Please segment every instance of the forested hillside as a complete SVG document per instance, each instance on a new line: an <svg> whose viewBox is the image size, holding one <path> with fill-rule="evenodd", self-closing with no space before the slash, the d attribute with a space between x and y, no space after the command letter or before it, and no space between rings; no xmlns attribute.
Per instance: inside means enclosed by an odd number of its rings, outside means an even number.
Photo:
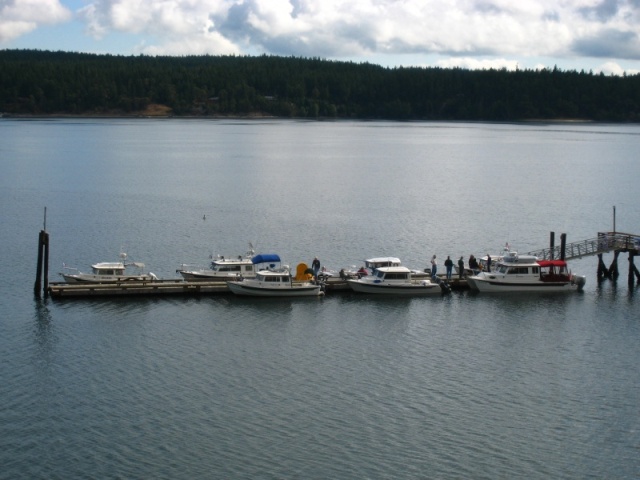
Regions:
<svg viewBox="0 0 640 480"><path fill-rule="evenodd" d="M617 122L640 121L640 75L618 77L584 72L554 70L491 70L477 71L435 68L386 68L370 64L330 61L313 58L216 56L160 57L140 56L120 56L26 50L0 50L0 112L7 114L137 115L154 105L165 106L162 111L175 116L260 115L313 118L463 120L499 121L537 119L580 119Z"/></svg>

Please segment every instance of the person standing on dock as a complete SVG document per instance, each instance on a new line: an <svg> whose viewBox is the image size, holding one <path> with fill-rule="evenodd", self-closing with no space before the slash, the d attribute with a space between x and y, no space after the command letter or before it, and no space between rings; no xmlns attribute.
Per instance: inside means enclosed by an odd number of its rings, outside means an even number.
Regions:
<svg viewBox="0 0 640 480"><path fill-rule="evenodd" d="M491 264L492 260L490 255L488 253L487 256L487 272L491 272Z"/></svg>
<svg viewBox="0 0 640 480"><path fill-rule="evenodd" d="M477 260L474 255L470 255L469 264L469 266L472 271L474 275L477 275L479 271L479 266Z"/></svg>
<svg viewBox="0 0 640 480"><path fill-rule="evenodd" d="M450 258L450 256L447 256L447 258L444 263L444 265L446 269L446 277L447 281L450 281L451 279L453 266L453 262Z"/></svg>
<svg viewBox="0 0 640 480"><path fill-rule="evenodd" d="M436 255L434 254L431 260L431 278L434 279L436 278L437 270L437 264Z"/></svg>
<svg viewBox="0 0 640 480"><path fill-rule="evenodd" d="M320 262L318 258L316 257L314 257L314 259L312 263L312 269L314 273L314 275L316 278L320 269Z"/></svg>
<svg viewBox="0 0 640 480"><path fill-rule="evenodd" d="M464 263L463 256L461 256L458 261L458 267L459 275L459 279L462 280L464 271Z"/></svg>

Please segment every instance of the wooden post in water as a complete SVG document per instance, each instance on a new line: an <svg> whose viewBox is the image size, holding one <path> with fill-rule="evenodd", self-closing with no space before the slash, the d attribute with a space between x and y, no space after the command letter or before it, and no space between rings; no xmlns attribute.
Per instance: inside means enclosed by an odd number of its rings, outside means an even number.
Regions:
<svg viewBox="0 0 640 480"><path fill-rule="evenodd" d="M554 258L555 237L555 232L551 231L553 232L550 232L550 260L553 260Z"/></svg>
<svg viewBox="0 0 640 480"><path fill-rule="evenodd" d="M560 260L562 260L564 261L566 257L565 253L566 247L566 233L562 233L560 237L561 239L561 249L560 256L561 254Z"/></svg>
<svg viewBox="0 0 640 480"><path fill-rule="evenodd" d="M39 234L38 246L37 267L36 278L34 286L34 292L35 296L40 297L41 288L42 282L42 274L43 252L44 234L44 230L41 230Z"/></svg>
<svg viewBox="0 0 640 480"><path fill-rule="evenodd" d="M597 254L599 260L598 261L597 277L600 281L603 277L610 278L610 274L603 260L603 256L602 252Z"/></svg>
<svg viewBox="0 0 640 480"><path fill-rule="evenodd" d="M614 281L619 276L618 263L618 257L620 253L620 250L614 250L614 258L609 268L609 278L613 279Z"/></svg>
<svg viewBox="0 0 640 480"><path fill-rule="evenodd" d="M636 255L636 251L629 251L629 264L628 283L631 288L634 284L634 273L638 283L640 284L640 273L634 263L634 258Z"/></svg>
<svg viewBox="0 0 640 480"><path fill-rule="evenodd" d="M39 298L42 287L46 298L48 295L48 280L49 248L49 237L46 231L46 208L45 206L44 221L44 228L40 231L39 236L38 247L37 268L36 279L34 285L34 294ZM43 272L44 274L44 287L43 284Z"/></svg>
<svg viewBox="0 0 640 480"><path fill-rule="evenodd" d="M44 252L43 271L43 289L44 297L48 298L49 293L48 290L49 284L48 280L49 260L49 235L45 229L44 234L44 241L43 248Z"/></svg>

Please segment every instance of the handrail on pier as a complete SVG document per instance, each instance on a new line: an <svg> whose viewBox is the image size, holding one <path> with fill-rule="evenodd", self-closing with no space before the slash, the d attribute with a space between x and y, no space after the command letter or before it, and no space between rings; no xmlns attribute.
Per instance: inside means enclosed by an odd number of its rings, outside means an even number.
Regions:
<svg viewBox="0 0 640 480"><path fill-rule="evenodd" d="M569 260L586 256L596 255L616 250L627 251L633 250L637 251L640 250L640 236L631 234L612 232L607 232L603 233L599 233L598 237L581 241L566 244L565 249L565 260ZM544 260L557 259L561 258L561 246L556 246L553 248L546 248L526 253L532 255Z"/></svg>

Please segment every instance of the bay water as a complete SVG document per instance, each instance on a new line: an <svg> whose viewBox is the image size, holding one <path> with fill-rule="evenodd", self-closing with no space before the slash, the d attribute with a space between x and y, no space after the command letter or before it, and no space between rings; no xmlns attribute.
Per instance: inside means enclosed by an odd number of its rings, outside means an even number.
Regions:
<svg viewBox="0 0 640 480"><path fill-rule="evenodd" d="M318 122L271 120L133 119L0 119L0 257L5 270L0 281L0 479L100 478L157 479L230 478L302 479L525 478L640 478L640 324L638 288L627 284L627 254L619 256L620 279L596 281L597 257L587 257L570 262L573 272L588 276L584 292L566 295L489 295L458 292L435 298L388 299L338 292L319 299L248 299L225 295L168 298L41 300L34 297L38 232L45 226L50 235L50 281L59 281L63 263L87 271L95 261L116 261L122 250L161 278L176 278L181 263L207 264L211 255L241 255L251 243L259 253L277 253L291 266L317 258L330 270L361 265L364 258L396 255L410 268L426 268L433 254L440 260L499 253L506 243L521 253L548 246L550 232L566 233L569 242L593 238L600 231L617 231L640 234L638 199L640 126L581 123L527 124L356 122Z"/></svg>

